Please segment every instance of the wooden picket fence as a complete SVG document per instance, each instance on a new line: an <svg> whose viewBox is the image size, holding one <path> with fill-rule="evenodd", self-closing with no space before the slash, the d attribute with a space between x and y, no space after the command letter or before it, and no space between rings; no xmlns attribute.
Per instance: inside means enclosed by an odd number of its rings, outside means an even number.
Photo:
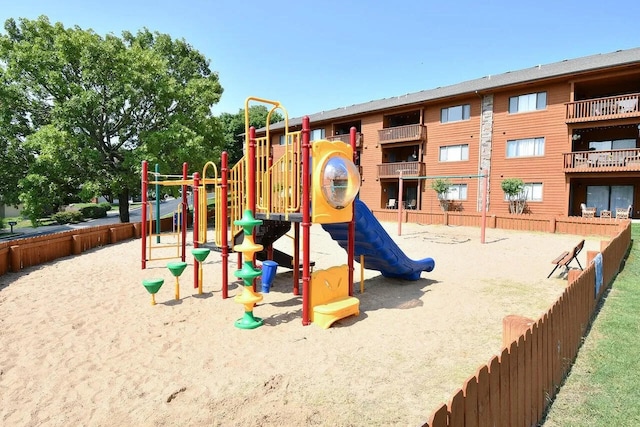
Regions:
<svg viewBox="0 0 640 427"><path fill-rule="evenodd" d="M573 270L569 272L568 285L564 292L548 311L536 321L518 316L507 316L504 321L503 340L504 346L499 355L494 356L487 364L480 367L451 398L448 403L443 405L433 412L425 426L434 427L454 426L459 427L480 427L491 426L530 427L538 424L575 359L584 337L593 318L595 309L601 297L618 272L630 246L631 240L631 225L628 220L619 225L620 231L612 240L601 243L603 285L596 295L595 288L596 275L595 264L590 262L599 252L587 251L588 266L583 271Z"/></svg>
<svg viewBox="0 0 640 427"><path fill-rule="evenodd" d="M71 230L45 235L12 240L0 243L0 275L10 272L17 272L24 268L39 265L60 258L72 255L77 255L88 250L108 244L113 244L121 241L140 237L140 223L119 223Z"/></svg>
<svg viewBox="0 0 640 427"><path fill-rule="evenodd" d="M511 214L489 214L486 218L486 228L492 228L521 231L543 232L582 235L612 236L617 234L620 225L626 221L613 218L589 218L525 214L521 215ZM401 214L401 221L405 223L438 224L452 226L461 226L480 227L482 223L482 215L478 212L447 212L439 211L431 212L411 210L404 210ZM373 214L381 221L398 222L398 211L387 209L374 209Z"/></svg>

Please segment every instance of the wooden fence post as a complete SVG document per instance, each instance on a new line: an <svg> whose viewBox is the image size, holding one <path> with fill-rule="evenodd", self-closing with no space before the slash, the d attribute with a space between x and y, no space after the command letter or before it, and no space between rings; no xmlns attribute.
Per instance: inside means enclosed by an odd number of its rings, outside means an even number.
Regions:
<svg viewBox="0 0 640 427"><path fill-rule="evenodd" d="M110 238L109 242L110 244L114 244L117 243L117 229L113 227L112 226L109 230L109 238Z"/></svg>
<svg viewBox="0 0 640 427"><path fill-rule="evenodd" d="M13 272L18 272L20 271L22 267L21 254L21 249L19 245L15 245L10 247L10 270Z"/></svg>
<svg viewBox="0 0 640 427"><path fill-rule="evenodd" d="M137 239L141 237L141 223L135 223L133 224L134 230L134 237Z"/></svg>
<svg viewBox="0 0 640 427"><path fill-rule="evenodd" d="M81 235L74 234L73 236L72 234L72 254L77 255L81 254L82 250L82 240Z"/></svg>

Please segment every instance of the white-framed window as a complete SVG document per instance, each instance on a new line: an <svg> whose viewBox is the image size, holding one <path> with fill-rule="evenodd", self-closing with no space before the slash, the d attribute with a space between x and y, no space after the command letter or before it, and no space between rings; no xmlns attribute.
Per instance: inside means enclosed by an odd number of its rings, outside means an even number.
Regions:
<svg viewBox="0 0 640 427"><path fill-rule="evenodd" d="M446 194L445 198L448 200L467 200L467 184L451 184Z"/></svg>
<svg viewBox="0 0 640 427"><path fill-rule="evenodd" d="M280 135L279 140L279 145L285 145L286 137L286 135Z"/></svg>
<svg viewBox="0 0 640 427"><path fill-rule="evenodd" d="M542 201L543 189L543 183L525 183L522 191L516 198L517 200L536 201ZM504 194L504 200L509 202L509 196L506 194Z"/></svg>
<svg viewBox="0 0 640 427"><path fill-rule="evenodd" d="M509 114L541 110L545 109L547 104L547 92L537 92L539 93L534 93L511 97L510 96L509 103Z"/></svg>
<svg viewBox="0 0 640 427"><path fill-rule="evenodd" d="M310 131L310 141L313 141L325 139L325 129L323 128L318 128L320 129L315 129Z"/></svg>
<svg viewBox="0 0 640 427"><path fill-rule="evenodd" d="M465 104L441 109L441 123L444 123L456 121L469 120L470 118L470 104Z"/></svg>
<svg viewBox="0 0 640 427"><path fill-rule="evenodd" d="M506 155L508 158L536 156L544 156L545 137L539 137L537 138L531 138L511 140L507 140L507 151Z"/></svg>
<svg viewBox="0 0 640 427"><path fill-rule="evenodd" d="M464 161L469 159L469 148L468 144L460 144L462 145L441 146L439 154L439 161L444 162L460 161Z"/></svg>

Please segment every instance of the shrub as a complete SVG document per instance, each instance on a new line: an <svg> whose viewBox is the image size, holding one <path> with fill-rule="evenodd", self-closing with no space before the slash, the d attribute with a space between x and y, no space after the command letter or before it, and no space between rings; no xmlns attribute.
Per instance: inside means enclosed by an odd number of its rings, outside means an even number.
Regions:
<svg viewBox="0 0 640 427"><path fill-rule="evenodd" d="M97 205L91 205L80 208L81 214L86 218L103 218L107 216L107 211L104 207Z"/></svg>
<svg viewBox="0 0 640 427"><path fill-rule="evenodd" d="M58 224L63 224L83 222L84 218L81 212L77 211L66 211L62 212L58 212L52 215L50 218Z"/></svg>
<svg viewBox="0 0 640 427"><path fill-rule="evenodd" d="M446 179L435 179L431 184L431 188L438 194L438 198L443 199L445 198L446 194L450 188L451 184L449 180L445 178Z"/></svg>
<svg viewBox="0 0 640 427"><path fill-rule="evenodd" d="M444 211L448 211L449 207L449 201L445 198L451 186L451 182L446 178L443 179L439 178L431 182L431 188L437 193L441 209Z"/></svg>
<svg viewBox="0 0 640 427"><path fill-rule="evenodd" d="M523 214L526 203L526 194L524 194L524 183L522 179L516 178L509 178L501 181L501 187L503 191L507 196L509 201L509 207L510 213Z"/></svg>
<svg viewBox="0 0 640 427"><path fill-rule="evenodd" d="M112 205L108 202L102 202L98 204L98 206L104 208L107 212L111 210L112 210Z"/></svg>

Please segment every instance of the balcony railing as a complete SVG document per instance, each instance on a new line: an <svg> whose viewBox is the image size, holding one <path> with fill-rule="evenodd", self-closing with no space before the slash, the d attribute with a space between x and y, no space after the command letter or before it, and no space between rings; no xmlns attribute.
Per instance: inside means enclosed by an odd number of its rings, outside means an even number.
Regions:
<svg viewBox="0 0 640 427"><path fill-rule="evenodd" d="M426 140L426 129L425 125L415 124L414 125L410 125L387 128L378 131L378 136L380 144L410 141Z"/></svg>
<svg viewBox="0 0 640 427"><path fill-rule="evenodd" d="M564 172L608 172L631 171L640 171L640 149L631 149L600 151L584 151L580 152L564 153Z"/></svg>
<svg viewBox="0 0 640 427"><path fill-rule="evenodd" d="M327 140L332 141L341 141L347 144L351 143L350 142L350 134L341 134L343 135L339 135L331 136L327 137ZM357 131L356 136L356 147L358 148L362 146L363 140L363 134Z"/></svg>
<svg viewBox="0 0 640 427"><path fill-rule="evenodd" d="M614 119L633 117L640 117L639 100L640 102L640 95L639 93L625 95L570 102L566 104L566 122L571 123Z"/></svg>
<svg viewBox="0 0 640 427"><path fill-rule="evenodd" d="M394 162L390 163L377 164L378 174L378 178L398 178L401 170L404 178L410 179L411 176L419 176L424 175L425 164L421 162Z"/></svg>

